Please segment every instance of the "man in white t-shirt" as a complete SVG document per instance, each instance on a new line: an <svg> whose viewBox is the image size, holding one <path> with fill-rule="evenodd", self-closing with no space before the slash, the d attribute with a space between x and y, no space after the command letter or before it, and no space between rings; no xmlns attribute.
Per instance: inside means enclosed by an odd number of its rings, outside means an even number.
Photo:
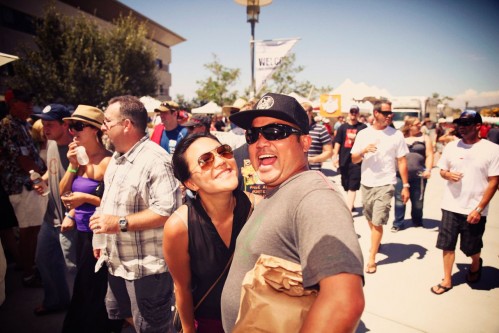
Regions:
<svg viewBox="0 0 499 333"><path fill-rule="evenodd" d="M361 190L365 216L368 221L371 232L371 247L366 273L375 273L377 268L375 258L380 246L383 233L383 225L387 224L396 182L396 165L397 165L403 182L402 199L405 205L409 197L409 188L406 159L405 155L409 152L402 133L389 126L392 122L393 114L391 110L391 101L381 101L374 104L373 113L375 120L374 124L358 133L351 151L352 163L358 163L362 161L361 172Z"/></svg>
<svg viewBox="0 0 499 333"><path fill-rule="evenodd" d="M467 283L475 283L480 281L483 261L480 257L489 203L497 190L499 177L499 146L486 140L479 139L479 132L482 122L480 114L471 110L466 110L454 122L462 139L450 142L445 147L438 163L441 177L447 180L442 202L442 221L439 231L436 247L443 250L444 279L430 290L435 294L440 295L452 289L452 269L455 259L455 248L460 234L460 250L473 260L466 276Z"/></svg>

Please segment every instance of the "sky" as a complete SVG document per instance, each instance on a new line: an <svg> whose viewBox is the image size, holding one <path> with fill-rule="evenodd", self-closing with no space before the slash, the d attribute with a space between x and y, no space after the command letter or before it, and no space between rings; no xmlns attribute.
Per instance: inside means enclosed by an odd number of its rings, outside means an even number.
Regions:
<svg viewBox="0 0 499 333"><path fill-rule="evenodd" d="M453 106L463 108L466 100L471 107L499 103L499 0L354 0L275 0L269 5L261 8L259 21L255 29L255 40L301 38L292 50L296 56L295 65L303 66L304 70L295 77L300 81L308 80L317 87L337 87L347 79L386 90L393 96L430 96L434 93L455 98ZM250 24L246 22L246 8L230 0L120 0L127 6L185 38L185 42L172 47L172 62L169 67L172 75L171 97L181 94L191 99L199 85L195 82L207 79L211 73L203 66L213 61L215 54L225 67L242 70L240 79L233 88L242 93L250 84L251 76L250 39L251 35Z"/></svg>

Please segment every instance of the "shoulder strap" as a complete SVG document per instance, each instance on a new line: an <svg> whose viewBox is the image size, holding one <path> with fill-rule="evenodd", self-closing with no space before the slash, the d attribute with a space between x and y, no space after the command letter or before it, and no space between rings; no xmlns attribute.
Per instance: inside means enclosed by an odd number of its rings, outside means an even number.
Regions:
<svg viewBox="0 0 499 333"><path fill-rule="evenodd" d="M231 263L233 258L234 254L232 254L227 263L224 269L217 279L216 280L211 286L208 290L199 301L194 308L194 311L198 310L197 309L202 303L209 294L217 284L230 266Z"/></svg>

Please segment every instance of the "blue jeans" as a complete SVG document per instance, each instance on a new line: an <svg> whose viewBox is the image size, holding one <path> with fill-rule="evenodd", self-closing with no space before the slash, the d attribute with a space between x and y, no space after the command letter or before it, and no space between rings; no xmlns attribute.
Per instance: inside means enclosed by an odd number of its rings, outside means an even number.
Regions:
<svg viewBox="0 0 499 333"><path fill-rule="evenodd" d="M66 263L66 259L71 257L76 258L76 254L67 254L74 251L74 243L71 244L71 240L76 231L74 230L64 233L64 237L60 240L60 227L54 227L52 223L43 220L38 236L35 262L39 271L43 283L44 295L43 306L48 309L58 309L67 307L70 302L70 292L67 277L68 268ZM63 244L70 247L63 248Z"/></svg>
<svg viewBox="0 0 499 333"><path fill-rule="evenodd" d="M424 194L426 186L427 180L419 177L408 181L410 185L409 191L412 209L411 210L411 214L413 225L422 225L423 213ZM402 181L400 177L397 177L397 182L395 188L395 219L392 226L402 228L404 219L406 208L402 201L401 194L403 187Z"/></svg>

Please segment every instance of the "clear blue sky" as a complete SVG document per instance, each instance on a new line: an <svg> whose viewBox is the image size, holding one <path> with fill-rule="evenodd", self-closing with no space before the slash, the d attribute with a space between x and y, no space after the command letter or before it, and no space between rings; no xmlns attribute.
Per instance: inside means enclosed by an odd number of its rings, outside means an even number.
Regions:
<svg viewBox="0 0 499 333"><path fill-rule="evenodd" d="M338 87L347 77L356 83L364 82L368 85L386 89L393 95L431 95L434 91L447 96L474 95L487 92L499 101L499 1L495 0L320 0L274 0L272 4L261 8L260 21L256 26L256 40L297 37L302 38L292 50L296 55L296 64L306 67L297 79L310 81L313 85ZM202 67L213 60L212 54L216 54L222 64L228 67L241 69L241 78L235 88L241 92L250 84L250 24L246 22L245 8L230 0L122 0L121 2L187 39L187 41L172 48L172 63L170 67L173 79L170 95L183 94L187 97L193 97L198 86L195 81L206 79L210 73Z"/></svg>

